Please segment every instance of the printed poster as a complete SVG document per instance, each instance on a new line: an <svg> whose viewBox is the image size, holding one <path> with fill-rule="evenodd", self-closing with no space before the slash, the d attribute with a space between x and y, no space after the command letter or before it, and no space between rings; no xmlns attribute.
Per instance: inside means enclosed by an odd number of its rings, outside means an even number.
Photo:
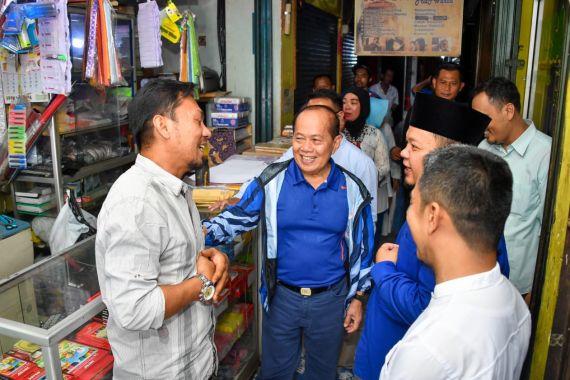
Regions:
<svg viewBox="0 0 570 380"><path fill-rule="evenodd" d="M390 56L451 56L456 57L461 55L461 44L463 13L463 0L355 0L355 49L357 55Z"/></svg>

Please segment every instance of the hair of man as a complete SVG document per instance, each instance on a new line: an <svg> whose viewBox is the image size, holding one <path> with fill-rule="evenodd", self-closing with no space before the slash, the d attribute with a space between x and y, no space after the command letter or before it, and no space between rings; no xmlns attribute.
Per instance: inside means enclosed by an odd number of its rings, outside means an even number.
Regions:
<svg viewBox="0 0 570 380"><path fill-rule="evenodd" d="M505 105L509 103L513 104L517 113L520 113L521 108L520 99L520 94L515 84L511 81L503 77L494 77L476 87L474 91L475 96L484 92L487 96L492 104L499 110Z"/></svg>
<svg viewBox="0 0 570 380"><path fill-rule="evenodd" d="M142 147L148 147L152 142L153 137L152 120L154 116L159 115L166 116L175 121L175 110L185 98L193 97L193 91L194 87L192 83L187 83L169 79L156 79L151 81L142 88L131 101L128 107L129 121L130 128L138 143Z"/></svg>
<svg viewBox="0 0 570 380"><path fill-rule="evenodd" d="M340 123L336 114L331 108L323 105L304 105L295 116L293 123L293 131L294 131L299 117L303 112L319 110L323 110L327 112L326 113L328 119L327 123L330 134L333 139L340 134Z"/></svg>
<svg viewBox="0 0 570 380"><path fill-rule="evenodd" d="M447 137L434 133L433 134L433 135L435 139L437 147L439 148L447 146L454 144L459 144L460 142L456 140Z"/></svg>
<svg viewBox="0 0 570 380"><path fill-rule="evenodd" d="M432 202L436 202L447 211L458 233L470 248L484 252L495 251L504 228L505 223L510 211L512 196L512 174L506 161L494 154L468 145L455 144L447 147L437 149L429 153L424 160L424 172L419 181L418 188L422 201L422 208Z"/></svg>
<svg viewBox="0 0 570 380"><path fill-rule="evenodd" d="M342 108L343 103L343 99L337 92L330 90L324 89L320 89L310 93L307 97L307 104L310 100L317 99L327 99L331 100L333 104L335 104L338 108L332 112L339 112Z"/></svg>
<svg viewBox="0 0 570 380"><path fill-rule="evenodd" d="M331 84L334 84L333 80L331 76L332 75L321 73L323 74L318 74L313 77L313 81L312 82L314 87L315 82L319 79L324 78L328 79Z"/></svg>
<svg viewBox="0 0 570 380"><path fill-rule="evenodd" d="M434 73L433 78L438 78L442 70L449 71L457 71L459 72L460 80L462 83L464 80L463 75L463 71L460 65L451 62L447 62L439 65L436 69Z"/></svg>

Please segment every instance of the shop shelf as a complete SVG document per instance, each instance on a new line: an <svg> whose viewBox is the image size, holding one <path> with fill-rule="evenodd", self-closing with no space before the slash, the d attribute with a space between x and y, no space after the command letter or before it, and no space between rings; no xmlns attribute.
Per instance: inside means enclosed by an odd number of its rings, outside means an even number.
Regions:
<svg viewBox="0 0 570 380"><path fill-rule="evenodd" d="M81 168L73 177L69 178L70 177L65 178L64 183L74 182L91 175L110 170L134 162L136 158L136 153L132 153L125 156L119 157L97 162L91 165L87 165Z"/></svg>

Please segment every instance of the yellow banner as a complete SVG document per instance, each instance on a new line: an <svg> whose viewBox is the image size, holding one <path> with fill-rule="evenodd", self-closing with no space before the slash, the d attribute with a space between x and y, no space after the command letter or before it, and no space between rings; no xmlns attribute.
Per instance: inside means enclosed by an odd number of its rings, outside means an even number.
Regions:
<svg viewBox="0 0 570 380"><path fill-rule="evenodd" d="M461 56L461 45L463 10L463 0L355 0L355 42L357 55L390 56Z"/></svg>

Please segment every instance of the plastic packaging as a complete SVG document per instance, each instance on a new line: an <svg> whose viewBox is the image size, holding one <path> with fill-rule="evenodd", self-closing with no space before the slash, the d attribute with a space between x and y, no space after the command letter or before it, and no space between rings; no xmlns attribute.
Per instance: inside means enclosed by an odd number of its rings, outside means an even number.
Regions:
<svg viewBox="0 0 570 380"><path fill-rule="evenodd" d="M5 12L6 19L3 25L3 30L5 35L15 35L19 34L22 30L24 19L24 14L20 6L14 3L11 3Z"/></svg>
<svg viewBox="0 0 570 380"><path fill-rule="evenodd" d="M26 18L33 19L41 18L46 17L53 17L57 16L57 11L56 7L54 3L27 3L20 5L23 11Z"/></svg>

